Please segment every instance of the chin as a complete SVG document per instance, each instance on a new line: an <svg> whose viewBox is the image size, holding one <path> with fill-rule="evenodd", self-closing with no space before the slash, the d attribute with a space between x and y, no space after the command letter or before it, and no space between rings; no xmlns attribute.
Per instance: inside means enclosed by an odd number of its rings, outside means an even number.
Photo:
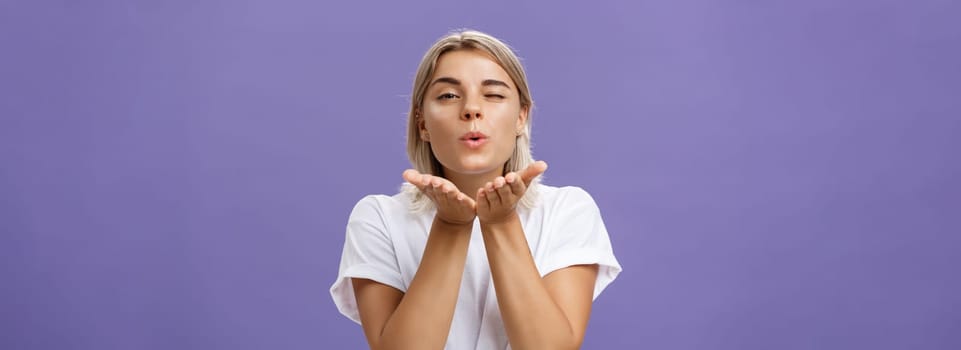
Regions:
<svg viewBox="0 0 961 350"><path fill-rule="evenodd" d="M495 168L497 167L486 167L482 168L471 168L459 169L458 173L469 175L480 175L489 173L497 169Z"/></svg>
<svg viewBox="0 0 961 350"><path fill-rule="evenodd" d="M474 159L461 159L457 161L455 166L446 166L452 171L462 174L470 175L485 174L495 171L502 167L505 162L493 162L488 159L484 160Z"/></svg>

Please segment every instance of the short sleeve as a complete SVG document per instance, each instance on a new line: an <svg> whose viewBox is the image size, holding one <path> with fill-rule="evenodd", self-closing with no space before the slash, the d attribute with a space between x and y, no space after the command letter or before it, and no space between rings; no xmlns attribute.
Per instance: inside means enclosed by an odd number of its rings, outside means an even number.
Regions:
<svg viewBox="0 0 961 350"><path fill-rule="evenodd" d="M559 269L575 265L597 264L599 267L593 295L593 299L597 298L604 289L615 279L622 269L614 255L611 241L603 221L598 207L592 197L583 189L576 187L563 187L558 195L557 201L553 205L550 226L550 239L544 265L541 272L543 276Z"/></svg>
<svg viewBox="0 0 961 350"><path fill-rule="evenodd" d="M375 196L368 196L357 202L350 215L346 229L346 236L337 279L331 287L330 292L334 302L341 313L350 319L359 324L360 319L352 284L350 278L360 278L369 279L392 287L402 291L406 291L401 276L392 241L386 228L382 210Z"/></svg>

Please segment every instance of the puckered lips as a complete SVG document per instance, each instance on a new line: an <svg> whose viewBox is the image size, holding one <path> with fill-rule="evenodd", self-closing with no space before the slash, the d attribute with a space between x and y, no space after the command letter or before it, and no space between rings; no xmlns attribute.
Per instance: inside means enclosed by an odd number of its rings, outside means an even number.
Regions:
<svg viewBox="0 0 961 350"><path fill-rule="evenodd" d="M459 140L466 146L470 149L476 149L481 147L486 144L489 138L488 136L481 132L471 131L461 136Z"/></svg>

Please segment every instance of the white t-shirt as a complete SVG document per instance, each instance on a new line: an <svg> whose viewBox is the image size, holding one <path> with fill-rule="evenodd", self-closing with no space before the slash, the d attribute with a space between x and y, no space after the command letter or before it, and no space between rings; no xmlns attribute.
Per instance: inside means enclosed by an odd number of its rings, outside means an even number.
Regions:
<svg viewBox="0 0 961 350"><path fill-rule="evenodd" d="M330 290L333 299L340 312L359 324L360 319L350 278L370 279L406 292L419 266L436 209L414 214L410 209L411 200L408 194L401 193L393 196L377 195L366 196L355 205L348 221L345 243L338 276ZM581 188L540 185L539 203L529 209L518 206L518 213L537 268L542 277L557 269L580 264L598 264L599 268L593 295L595 299L622 270L614 255L609 237L597 206L591 196ZM449 350L472 349L509 349L507 334L499 311L479 222L475 219L459 293L445 349Z"/></svg>

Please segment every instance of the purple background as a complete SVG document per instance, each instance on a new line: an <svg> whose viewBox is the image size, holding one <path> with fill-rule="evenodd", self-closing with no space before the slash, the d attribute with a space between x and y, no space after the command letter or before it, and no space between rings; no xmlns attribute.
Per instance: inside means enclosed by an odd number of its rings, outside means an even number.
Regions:
<svg viewBox="0 0 961 350"><path fill-rule="evenodd" d="M585 187L599 203L624 272L596 302L584 349L961 349L961 112L961 6L952 1L681 1L557 5L552 2L394 3L294 1L88 1L0 0L0 313L0 349L336 349L365 347L361 328L338 314L327 292L336 275L348 211L366 193L395 193L407 164L404 148L405 112L416 63L430 44L451 28L470 27L490 32L514 45L527 66L537 107L534 116L535 157L549 161L548 184Z"/></svg>

